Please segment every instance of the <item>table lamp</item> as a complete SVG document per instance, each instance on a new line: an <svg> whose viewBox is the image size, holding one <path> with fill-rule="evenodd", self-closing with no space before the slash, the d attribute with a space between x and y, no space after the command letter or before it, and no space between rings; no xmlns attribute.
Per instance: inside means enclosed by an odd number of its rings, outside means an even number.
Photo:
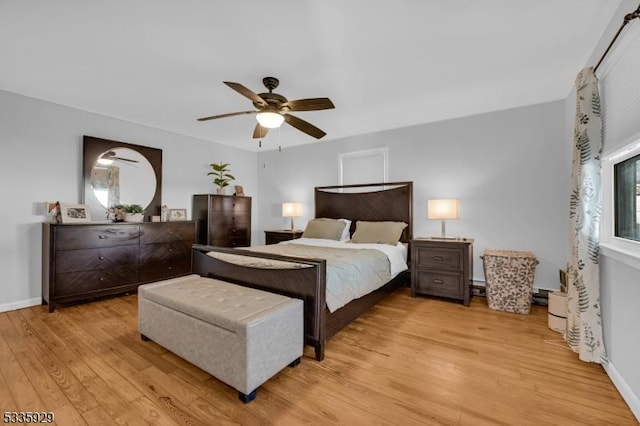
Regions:
<svg viewBox="0 0 640 426"><path fill-rule="evenodd" d="M302 217L302 204L293 202L283 202L282 205L282 217L291 217L291 229L292 233L295 230L294 225L294 217Z"/></svg>
<svg viewBox="0 0 640 426"><path fill-rule="evenodd" d="M427 213L428 219L441 220L441 238L446 239L445 221L452 219L458 219L459 205L459 199L434 199L427 201Z"/></svg>

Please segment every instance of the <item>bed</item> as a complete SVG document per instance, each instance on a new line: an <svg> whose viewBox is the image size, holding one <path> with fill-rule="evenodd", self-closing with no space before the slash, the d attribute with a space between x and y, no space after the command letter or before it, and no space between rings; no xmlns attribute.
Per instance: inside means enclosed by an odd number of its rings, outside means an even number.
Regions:
<svg viewBox="0 0 640 426"><path fill-rule="evenodd" d="M314 347L316 360L321 361L324 357L325 341L335 334L387 295L406 284L408 277L407 271L400 273L377 289L352 301L332 312L327 308L327 260L319 258L305 258L247 250L198 245L194 245L192 271L202 276L220 279L242 285L298 298L304 300L304 319L305 343ZM408 226L402 231L399 241L408 246L412 236L412 182L385 183L315 187L315 217L351 220L350 234L354 233L357 221L376 222L404 222ZM270 262L282 262L290 267L262 267L262 260ZM244 265L230 260L224 256L246 257L247 261Z"/></svg>

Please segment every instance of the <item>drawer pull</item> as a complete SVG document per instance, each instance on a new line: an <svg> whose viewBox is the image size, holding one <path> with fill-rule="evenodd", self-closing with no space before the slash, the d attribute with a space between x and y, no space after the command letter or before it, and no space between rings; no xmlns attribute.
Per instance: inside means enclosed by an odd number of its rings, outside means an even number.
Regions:
<svg viewBox="0 0 640 426"><path fill-rule="evenodd" d="M103 256L99 256L99 260L103 260L106 258Z"/></svg>
<svg viewBox="0 0 640 426"><path fill-rule="evenodd" d="M444 260L444 257L442 256L437 255L432 257L433 260L440 261Z"/></svg>
<svg viewBox="0 0 640 426"><path fill-rule="evenodd" d="M172 266L167 266L169 267L166 269L171 270L174 268Z"/></svg>
<svg viewBox="0 0 640 426"><path fill-rule="evenodd" d="M169 231L169 235L173 235L174 232L173 231Z"/></svg>
<svg viewBox="0 0 640 426"><path fill-rule="evenodd" d="M168 252L173 252L173 249L169 248L171 249L168 249Z"/></svg>
<svg viewBox="0 0 640 426"><path fill-rule="evenodd" d="M434 279L433 282L437 284L442 284L443 282L443 280L439 279Z"/></svg>
<svg viewBox="0 0 640 426"><path fill-rule="evenodd" d="M97 237L100 239L105 239L106 237L106 236L101 234Z"/></svg>
<svg viewBox="0 0 640 426"><path fill-rule="evenodd" d="M100 277L100 279L98 279L102 282L106 280L105 279L104 277Z"/></svg>

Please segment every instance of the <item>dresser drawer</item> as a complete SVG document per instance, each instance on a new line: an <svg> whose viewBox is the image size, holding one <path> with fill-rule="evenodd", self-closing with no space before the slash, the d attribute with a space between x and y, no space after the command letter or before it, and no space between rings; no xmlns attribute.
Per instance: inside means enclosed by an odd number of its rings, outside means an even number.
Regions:
<svg viewBox="0 0 640 426"><path fill-rule="evenodd" d="M141 230L140 239L140 245L147 244L163 243L175 241L188 241L192 243L195 239L195 227L193 222L179 223L174 223L162 222L164 223L145 224L140 226Z"/></svg>
<svg viewBox="0 0 640 426"><path fill-rule="evenodd" d="M419 246L414 251L415 257L412 257L412 261L415 262L417 267L426 267L439 269L462 270L464 258L463 250L456 248L426 247Z"/></svg>
<svg viewBox="0 0 640 426"><path fill-rule="evenodd" d="M120 246L135 245L139 245L139 236L140 230L138 225L126 225L110 226L58 226L55 230L55 250L70 250Z"/></svg>
<svg viewBox="0 0 640 426"><path fill-rule="evenodd" d="M221 196L223 197L212 197L211 200L210 209L214 211L244 212L249 211L251 204L251 198L245 197Z"/></svg>
<svg viewBox="0 0 640 426"><path fill-rule="evenodd" d="M82 294L134 284L138 281L138 269L137 265L116 268L77 272L61 273L56 273L55 290L55 297L61 297Z"/></svg>
<svg viewBox="0 0 640 426"><path fill-rule="evenodd" d="M181 275L185 275L191 273L191 257L185 258L171 259L163 261L145 264L140 266L140 281L145 282L161 280Z"/></svg>
<svg viewBox="0 0 640 426"><path fill-rule="evenodd" d="M419 269L415 271L416 276L415 287L415 293L424 293L430 295L451 298L459 298L463 296L463 290L464 278L462 272L444 272Z"/></svg>
<svg viewBox="0 0 640 426"><path fill-rule="evenodd" d="M138 246L123 246L121 247L112 247L93 249L70 250L58 251L56 255L55 268L56 273L62 273L84 271L117 267L132 265L134 266L138 264Z"/></svg>
<svg viewBox="0 0 640 426"><path fill-rule="evenodd" d="M169 243L151 244L140 246L140 264L143 264L178 258L191 258L191 253L193 241L189 240L190 241L177 241Z"/></svg>

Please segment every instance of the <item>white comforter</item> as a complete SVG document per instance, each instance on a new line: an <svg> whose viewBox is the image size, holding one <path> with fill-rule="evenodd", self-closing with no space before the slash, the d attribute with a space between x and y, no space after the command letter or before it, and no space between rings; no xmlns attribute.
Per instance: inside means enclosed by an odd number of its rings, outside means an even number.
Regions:
<svg viewBox="0 0 640 426"><path fill-rule="evenodd" d="M278 245L302 245L316 247L343 249L361 249L376 250L384 254L388 260L389 269L387 279L383 279L380 274L369 270L358 270L355 274L346 267L344 263L345 257L338 255L326 256L327 264L326 303L330 312L333 312L355 299L359 298L379 288L387 282L389 275L392 279L401 272L408 269L406 262L407 251L405 246L400 243L396 246L384 244L358 244L331 240L303 238L279 243ZM248 249L259 251L271 251L270 246L259 246ZM358 268L355 264L353 270Z"/></svg>
<svg viewBox="0 0 640 426"><path fill-rule="evenodd" d="M280 244L299 244L317 246L338 248L359 249L374 249L383 252L389 259L391 271L390 271L392 278L399 274L399 273L408 269L407 262L407 249L404 244L399 243L395 246L387 244L363 243L352 243L334 240L307 238L299 238L299 239L281 242Z"/></svg>

